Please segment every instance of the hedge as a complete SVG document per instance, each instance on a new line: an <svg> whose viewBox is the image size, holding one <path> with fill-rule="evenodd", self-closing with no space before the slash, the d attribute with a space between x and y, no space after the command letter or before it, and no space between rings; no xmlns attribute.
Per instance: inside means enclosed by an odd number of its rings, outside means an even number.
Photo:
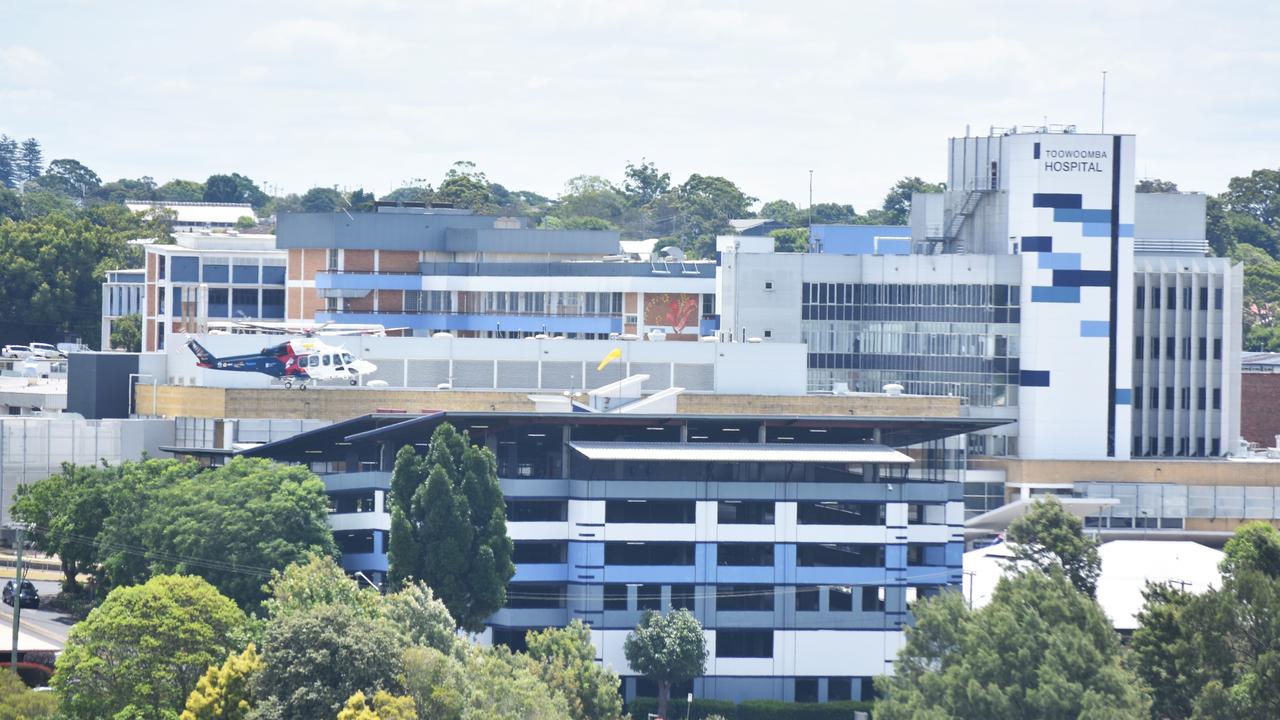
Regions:
<svg viewBox="0 0 1280 720"><path fill-rule="evenodd" d="M853 720L855 711L871 713L873 702L843 701L820 703L797 703L767 700L747 701L736 705L731 701L695 698L689 716L690 720L702 720L712 715L720 715L729 720ZM633 720L646 720L649 713L656 713L657 703L656 698L637 698L627 705ZM672 698L668 704L668 720L685 720L686 702L683 698Z"/></svg>

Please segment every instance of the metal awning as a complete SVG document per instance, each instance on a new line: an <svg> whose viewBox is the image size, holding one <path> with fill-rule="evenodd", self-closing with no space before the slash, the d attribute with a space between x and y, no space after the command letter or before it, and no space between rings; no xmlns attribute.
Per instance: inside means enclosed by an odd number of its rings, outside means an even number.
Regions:
<svg viewBox="0 0 1280 720"><path fill-rule="evenodd" d="M756 444L746 443L647 443L571 442L569 446L591 460L675 461L680 462L779 462L908 464L913 462L912 458L886 445L856 445L773 443Z"/></svg>

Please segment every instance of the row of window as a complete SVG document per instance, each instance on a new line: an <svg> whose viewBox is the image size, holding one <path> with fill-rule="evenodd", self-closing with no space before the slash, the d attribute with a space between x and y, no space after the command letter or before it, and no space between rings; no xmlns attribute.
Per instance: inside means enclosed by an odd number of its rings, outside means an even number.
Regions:
<svg viewBox="0 0 1280 720"><path fill-rule="evenodd" d="M604 543L604 560L607 565L624 566L694 566L696 557L696 543L665 541L610 541ZM885 563L885 545L862 543L797 543L797 567L883 567ZM717 564L723 566L772 566L774 562L775 543L718 543L717 548ZM565 563L567 541L517 541L514 562ZM907 548L907 564L914 566L945 566L945 546L931 543L908 543Z"/></svg>
<svg viewBox="0 0 1280 720"><path fill-rule="evenodd" d="M258 259L231 260L225 257L208 257L203 259L193 256L173 256L166 261L166 256L158 255L157 277L162 280L168 279L174 282L189 282L278 285L285 286L286 272L285 260L263 259L260 268Z"/></svg>
<svg viewBox="0 0 1280 720"><path fill-rule="evenodd" d="M670 608L695 610L700 601L714 599L717 612L773 612L780 593L794 593L796 612L884 612L886 605L885 586L776 586L768 584L723 584L698 588L692 584L635 584L634 604L631 600L630 585L622 583L606 583L603 587L603 611L664 611ZM507 609L561 609L567 606L568 586L560 583L513 583L508 588ZM940 593L941 585L907 587L907 602ZM664 591L668 597L664 605Z"/></svg>
<svg viewBox="0 0 1280 720"><path fill-rule="evenodd" d="M609 500L604 507L606 523L643 524L693 524L696 519L696 500ZM886 517L885 503L861 503L841 501L797 501L797 524L805 525L884 525ZM722 500L717 503L717 519L719 524L771 525L775 523L776 503L772 501L745 501ZM507 501L507 520L514 522L564 522L567 518L567 500L546 500L520 499ZM908 507L908 522L912 524L945 524L944 504L910 503Z"/></svg>
<svg viewBox="0 0 1280 720"><path fill-rule="evenodd" d="M207 317L215 318L283 319L285 315L285 291L281 289L253 289L208 287L207 292ZM197 299L197 287L185 287L173 287L173 316L197 314L198 308L192 307L185 310L182 306L185 297L187 303L194 304ZM167 301L166 288L160 286L157 293L157 314L166 314Z"/></svg>
<svg viewBox="0 0 1280 720"><path fill-rule="evenodd" d="M824 283L802 283L802 303L808 305L902 305L1003 307L1019 305L1019 286L999 284L877 284Z"/></svg>
<svg viewBox="0 0 1280 720"><path fill-rule="evenodd" d="M1133 404L1135 409L1140 410L1144 408L1144 394L1147 399L1146 410L1157 410L1161 408L1159 387L1150 387L1145 394L1142 386L1134 387ZM1191 410L1191 388L1183 387L1180 391L1177 405L1178 409ZM1175 409L1175 388L1167 385L1164 389L1164 410ZM1207 388L1196 388L1196 410L1206 410ZM1214 388L1211 395L1212 401L1211 406L1213 410L1221 410L1221 396L1222 392L1220 388Z"/></svg>
<svg viewBox="0 0 1280 720"><path fill-rule="evenodd" d="M1175 438L1171 436L1164 436L1162 447L1158 436L1150 436L1146 438L1145 449L1142 436L1133 436L1132 453L1138 456L1183 456L1206 457L1216 457L1221 455L1221 444L1220 439L1214 438L1207 442L1205 437L1196 438L1195 452L1192 452L1190 438L1182 437L1177 439L1177 450L1175 451Z"/></svg>
<svg viewBox="0 0 1280 720"><path fill-rule="evenodd" d="M1166 337L1164 344L1164 358L1169 359L1177 359L1179 355L1176 339L1172 337ZM1150 339L1150 350L1148 358L1152 360L1161 359L1161 345L1160 338L1154 337ZM1183 337L1181 344L1180 359L1187 360L1192 359L1192 351L1191 338ZM1145 349L1147 345L1142 335L1137 335L1134 345L1135 359L1143 360ZM1198 338L1198 359L1203 361L1208 359L1208 338ZM1219 339L1213 339L1213 360L1222 360L1223 341Z"/></svg>
<svg viewBox="0 0 1280 720"><path fill-rule="evenodd" d="M1148 293L1150 297L1150 305L1152 309L1159 309L1161 297L1160 288L1156 287L1149 288L1138 285L1135 289L1135 309L1144 309L1148 303ZM1164 290L1164 308L1169 310L1178 309L1178 297L1177 288L1167 286ZM1181 294L1181 308L1185 310L1192 310L1192 288L1183 286ZM1209 287L1199 287L1198 309L1204 311L1209 309ZM1221 310L1223 306L1224 292L1223 288L1214 288L1214 309Z"/></svg>

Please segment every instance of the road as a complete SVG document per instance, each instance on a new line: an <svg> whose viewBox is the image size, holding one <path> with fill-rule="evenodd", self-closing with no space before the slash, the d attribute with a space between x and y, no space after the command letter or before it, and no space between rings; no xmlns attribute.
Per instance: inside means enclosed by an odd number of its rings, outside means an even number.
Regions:
<svg viewBox="0 0 1280 720"><path fill-rule="evenodd" d="M21 631L62 648L65 647L67 634L75 621L72 617L44 608L43 603L59 592L59 582L34 581L42 601L42 609L22 608L20 617ZM0 632L7 634L12 626L13 616L13 608L0 602ZM13 576L0 578L0 587ZM8 647L7 640L4 647Z"/></svg>

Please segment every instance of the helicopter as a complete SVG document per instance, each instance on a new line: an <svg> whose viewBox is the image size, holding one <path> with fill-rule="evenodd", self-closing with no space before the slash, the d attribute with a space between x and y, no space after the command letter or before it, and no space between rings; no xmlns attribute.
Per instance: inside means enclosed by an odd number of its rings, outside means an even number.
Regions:
<svg viewBox="0 0 1280 720"><path fill-rule="evenodd" d="M344 349L315 340L306 340L295 345L294 340L263 348L259 353L222 357L216 357L193 338L188 338L186 345L196 357L198 367L235 372L255 372L282 379L286 388L292 388L296 383L300 390L306 390L310 381L341 379L348 381L350 385L357 385L360 377L377 371L373 363L356 358Z"/></svg>

